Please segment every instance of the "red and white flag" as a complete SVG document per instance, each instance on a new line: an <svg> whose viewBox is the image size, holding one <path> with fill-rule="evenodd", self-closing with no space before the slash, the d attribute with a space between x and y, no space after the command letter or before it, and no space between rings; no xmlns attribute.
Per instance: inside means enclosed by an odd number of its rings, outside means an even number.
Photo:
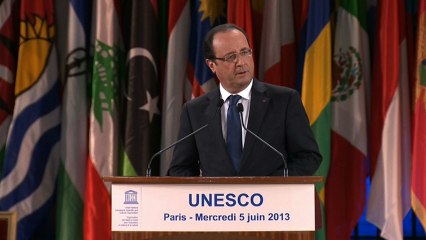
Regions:
<svg viewBox="0 0 426 240"><path fill-rule="evenodd" d="M121 47L121 38L116 5L117 1L103 0L98 0L94 2L94 14L92 24L92 31L94 34L94 51L92 71L92 93L91 106L89 116L89 153L87 165L85 201L84 212L84 239L111 239L111 205L109 189L102 180L102 176L111 176L116 175L119 152L119 128L117 106L118 88L118 68L122 63L120 55L124 53Z"/></svg>
<svg viewBox="0 0 426 240"><path fill-rule="evenodd" d="M268 1L265 1L263 16L264 16L263 21L261 45L260 53L259 74L259 78L264 81L270 83L295 88L296 74L296 51L294 31L293 20L293 9L291 0L272 0Z"/></svg>
<svg viewBox="0 0 426 240"><path fill-rule="evenodd" d="M188 60L190 25L190 0L176 0L170 2L169 9L168 38L168 48L165 78L163 90L162 123L162 148L171 145L176 139L178 135L180 114L182 107L184 101L190 99L192 89L186 76L186 68ZM173 151L167 151L163 153L161 163L161 176L166 174L172 158Z"/></svg>
<svg viewBox="0 0 426 240"><path fill-rule="evenodd" d="M410 117L407 60L407 46L405 34L405 23L404 0L396 1L382 1L378 3L378 15L373 70L371 109L371 132L370 145L371 161L371 186L367 214L367 220L381 229L381 237L388 239L403 239L403 219L410 209L410 200L411 160Z"/></svg>

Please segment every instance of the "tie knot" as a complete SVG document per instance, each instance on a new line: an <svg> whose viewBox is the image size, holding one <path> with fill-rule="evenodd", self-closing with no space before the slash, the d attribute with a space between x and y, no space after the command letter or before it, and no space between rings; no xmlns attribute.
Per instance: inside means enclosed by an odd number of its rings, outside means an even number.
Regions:
<svg viewBox="0 0 426 240"><path fill-rule="evenodd" d="M235 106L237 103L241 98L241 96L239 95L232 95L230 96L229 97L229 102L230 106Z"/></svg>

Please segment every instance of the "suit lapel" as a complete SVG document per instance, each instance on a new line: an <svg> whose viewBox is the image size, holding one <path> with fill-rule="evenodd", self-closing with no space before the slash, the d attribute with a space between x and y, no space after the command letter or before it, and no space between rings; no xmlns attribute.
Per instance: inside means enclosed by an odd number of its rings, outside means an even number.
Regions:
<svg viewBox="0 0 426 240"><path fill-rule="evenodd" d="M215 123L218 118L220 121L220 117L216 117L214 115L216 111L217 107L217 103L220 98L220 94L218 90L215 90L215 93L210 94L209 97L209 103L207 107L204 112L204 116L208 124L208 121L213 120ZM215 118L216 119L212 119L214 116ZM218 115L220 115L219 113Z"/></svg>
<svg viewBox="0 0 426 240"><path fill-rule="evenodd" d="M210 136L214 139L217 144L217 148L215 150L217 154L217 158L218 157L225 158L223 157L229 158L227 154L226 145L224 140L223 137L221 121L221 113L220 109L216 116L214 116L214 115L217 110L217 103L220 98L220 93L219 88L218 88L215 93L211 95L210 99L210 103L205 111L205 114L207 121L213 120L209 123L209 126Z"/></svg>
<svg viewBox="0 0 426 240"><path fill-rule="evenodd" d="M270 98L266 96L266 89L263 83L258 81L254 80L251 94L250 107L249 117L248 124L247 128L253 132L258 134L261 127L270 102ZM245 162L247 161L253 148L254 143L258 140L249 133L247 131L246 136L245 143L243 152L242 159L241 167L243 167Z"/></svg>

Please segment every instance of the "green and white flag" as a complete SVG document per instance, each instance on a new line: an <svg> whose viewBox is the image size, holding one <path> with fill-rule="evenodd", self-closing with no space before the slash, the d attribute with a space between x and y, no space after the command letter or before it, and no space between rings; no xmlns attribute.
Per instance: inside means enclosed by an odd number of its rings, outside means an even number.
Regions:
<svg viewBox="0 0 426 240"><path fill-rule="evenodd" d="M90 6L86 0L62 0L57 2L58 7L63 7L68 10L68 14L64 14L63 11L58 11L57 19L62 25L66 31L60 33L58 38L65 52L61 52L62 79L64 86L63 94L61 155L61 163L59 171L58 182L57 230L56 235L56 239L68 239L70 240L83 238L83 213L85 189L85 182L87 158L88 104L88 58L90 30Z"/></svg>

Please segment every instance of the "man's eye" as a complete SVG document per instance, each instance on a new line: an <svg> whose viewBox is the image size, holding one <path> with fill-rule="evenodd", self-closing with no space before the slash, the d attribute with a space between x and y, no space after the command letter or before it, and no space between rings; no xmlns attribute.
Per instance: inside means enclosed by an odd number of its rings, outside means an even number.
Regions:
<svg viewBox="0 0 426 240"><path fill-rule="evenodd" d="M226 57L226 61L234 61L236 58L236 54L232 54Z"/></svg>

